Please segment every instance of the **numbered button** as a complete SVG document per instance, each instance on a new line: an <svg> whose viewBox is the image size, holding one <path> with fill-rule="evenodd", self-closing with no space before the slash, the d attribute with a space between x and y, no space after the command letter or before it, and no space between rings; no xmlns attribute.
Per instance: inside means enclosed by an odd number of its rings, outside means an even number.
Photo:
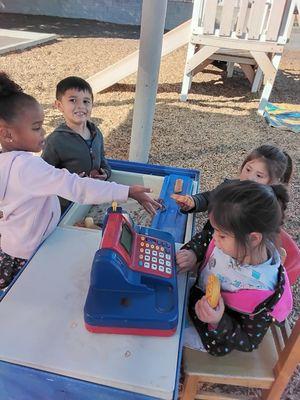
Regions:
<svg viewBox="0 0 300 400"><path fill-rule="evenodd" d="M153 270L157 270L157 264L151 264L151 269Z"/></svg>
<svg viewBox="0 0 300 400"><path fill-rule="evenodd" d="M145 254L150 254L151 253L150 249L145 249Z"/></svg>
<svg viewBox="0 0 300 400"><path fill-rule="evenodd" d="M170 261L166 261L166 265L167 267L171 267L171 262Z"/></svg>
<svg viewBox="0 0 300 400"><path fill-rule="evenodd" d="M166 254L166 260L170 260L171 258L170 254Z"/></svg>
<svg viewBox="0 0 300 400"><path fill-rule="evenodd" d="M144 265L145 268L149 268L150 266L149 262L145 262Z"/></svg>
<svg viewBox="0 0 300 400"><path fill-rule="evenodd" d="M155 250L152 251L153 256L157 256L157 251Z"/></svg>
<svg viewBox="0 0 300 400"><path fill-rule="evenodd" d="M159 266L158 268L160 272L164 272L164 267L163 266Z"/></svg>
<svg viewBox="0 0 300 400"><path fill-rule="evenodd" d="M157 257L152 257L152 261L156 263L157 261Z"/></svg>
<svg viewBox="0 0 300 400"><path fill-rule="evenodd" d="M164 253L160 252L159 253L159 257L163 258L164 257Z"/></svg>
<svg viewBox="0 0 300 400"><path fill-rule="evenodd" d="M163 259L159 259L159 263L160 265L164 265L164 260Z"/></svg>
<svg viewBox="0 0 300 400"><path fill-rule="evenodd" d="M150 256L149 255L145 255L145 261L150 261Z"/></svg>
<svg viewBox="0 0 300 400"><path fill-rule="evenodd" d="M167 266L166 271L167 274L171 274L172 272L171 268L168 268Z"/></svg>

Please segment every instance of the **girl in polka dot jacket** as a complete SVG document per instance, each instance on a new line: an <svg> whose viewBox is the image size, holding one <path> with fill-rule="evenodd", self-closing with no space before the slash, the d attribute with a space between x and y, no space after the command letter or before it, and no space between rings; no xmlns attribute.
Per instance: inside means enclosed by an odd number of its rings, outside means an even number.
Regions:
<svg viewBox="0 0 300 400"><path fill-rule="evenodd" d="M200 265L196 282L191 290L189 300L189 313L207 351L211 354L217 356L226 355L234 349L249 352L258 347L272 322L282 323L292 309L292 296L289 281L281 262L279 253L276 247L276 241L288 199L286 189L280 185L269 186L250 181L232 183L222 187L214 193L209 206L209 221L202 232L194 236L192 240L183 247L187 251L194 252ZM208 275L213 273L219 278L221 285L221 295L218 305L215 309L211 308L205 297L205 287Z"/></svg>

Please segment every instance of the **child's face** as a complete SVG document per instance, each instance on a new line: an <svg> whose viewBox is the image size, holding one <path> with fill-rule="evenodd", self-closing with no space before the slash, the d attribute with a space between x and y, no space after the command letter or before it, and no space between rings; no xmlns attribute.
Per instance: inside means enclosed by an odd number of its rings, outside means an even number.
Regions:
<svg viewBox="0 0 300 400"><path fill-rule="evenodd" d="M45 142L44 138L45 132L43 128L44 114L42 107L38 104L33 104L32 106L21 112L20 116L14 124L8 128L11 134L11 138L9 138L7 147L11 150L17 150L35 152L39 152L43 149Z"/></svg>
<svg viewBox="0 0 300 400"><path fill-rule="evenodd" d="M80 125L86 122L90 117L92 109L92 98L91 94L87 91L80 91L77 89L68 89L64 94L61 99L56 101L56 105L59 110L63 113L65 120L68 125Z"/></svg>
<svg viewBox="0 0 300 400"><path fill-rule="evenodd" d="M234 236L226 232L221 230L215 226L214 226L212 220L211 222L212 227L213 225L214 231L214 238L216 246L224 253L236 259L238 259L238 250Z"/></svg>
<svg viewBox="0 0 300 400"><path fill-rule="evenodd" d="M249 180L257 182L263 184L270 184L271 182L271 178L268 172L266 165L262 160L258 159L253 160L246 163L241 171L240 175L240 179L241 181L245 180Z"/></svg>

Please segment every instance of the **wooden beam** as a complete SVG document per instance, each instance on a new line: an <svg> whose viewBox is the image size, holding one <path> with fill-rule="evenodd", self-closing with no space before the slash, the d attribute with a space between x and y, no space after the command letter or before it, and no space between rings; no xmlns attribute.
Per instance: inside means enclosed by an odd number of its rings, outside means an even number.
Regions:
<svg viewBox="0 0 300 400"><path fill-rule="evenodd" d="M220 48L216 47L210 46L203 46L198 52L194 54L194 56L187 61L187 64L186 73L190 73L191 72L201 63L207 59Z"/></svg>

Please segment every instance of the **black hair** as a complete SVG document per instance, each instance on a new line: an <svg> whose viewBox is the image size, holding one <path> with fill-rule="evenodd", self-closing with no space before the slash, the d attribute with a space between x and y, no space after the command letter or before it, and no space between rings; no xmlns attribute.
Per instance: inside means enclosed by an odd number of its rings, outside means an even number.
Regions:
<svg viewBox="0 0 300 400"><path fill-rule="evenodd" d="M14 122L17 118L22 110L27 107L31 106L38 103L35 98L23 92L22 88L12 80L9 77L3 70L0 74L0 119L10 123Z"/></svg>
<svg viewBox="0 0 300 400"><path fill-rule="evenodd" d="M67 90L72 89L76 89L80 91L87 91L91 96L93 101L93 92L91 87L88 82L83 79L79 77L74 76L70 76L66 78L65 78L58 83L56 87L56 100L60 100Z"/></svg>
<svg viewBox="0 0 300 400"><path fill-rule="evenodd" d="M262 234L262 238L261 245L266 245L270 242L276 245L276 238L282 224L286 207L289 200L287 190L284 185L264 185L256 182L245 180L223 185L214 191L208 209L210 217L218 228L223 231L234 235L237 242L238 248L243 249L245 255L249 242L249 234L253 232L258 232Z"/></svg>
<svg viewBox="0 0 300 400"><path fill-rule="evenodd" d="M293 165L291 157L287 153L272 145L262 145L251 152L246 158L243 162L241 169L242 170L246 163L256 159L262 159L266 165L269 175L272 181L278 181L281 183L288 184L290 181L293 169Z"/></svg>

